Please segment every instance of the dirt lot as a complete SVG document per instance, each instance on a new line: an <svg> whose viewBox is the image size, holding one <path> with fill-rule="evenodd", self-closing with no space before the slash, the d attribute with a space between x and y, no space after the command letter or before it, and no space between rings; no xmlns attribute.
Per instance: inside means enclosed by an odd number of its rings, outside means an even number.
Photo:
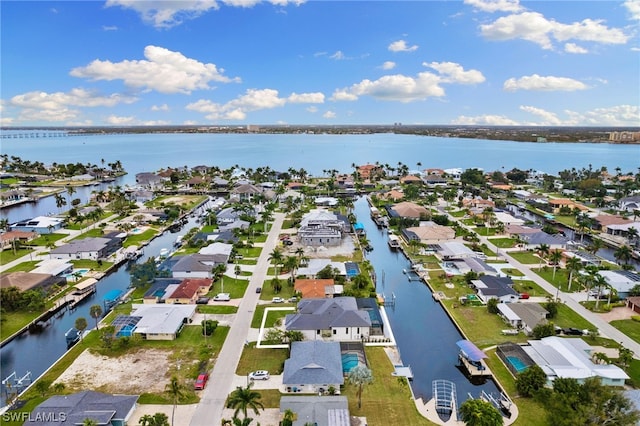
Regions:
<svg viewBox="0 0 640 426"><path fill-rule="evenodd" d="M144 349L132 354L125 355L115 358L92 354L86 349L56 381L65 383L68 388L77 390L86 389L92 389L105 392L127 394L137 394L145 392L163 392L165 384L169 381L164 377L164 372L168 371L169 365L168 356L170 352L160 350Z"/></svg>
<svg viewBox="0 0 640 426"><path fill-rule="evenodd" d="M187 204L193 202L193 196L172 196L163 200L164 204L169 204L174 203L172 204L180 205Z"/></svg>

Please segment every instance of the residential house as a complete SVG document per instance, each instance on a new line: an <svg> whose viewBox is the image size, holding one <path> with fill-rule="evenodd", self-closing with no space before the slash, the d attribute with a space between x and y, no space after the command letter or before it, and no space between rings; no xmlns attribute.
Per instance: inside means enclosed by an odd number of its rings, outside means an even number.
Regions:
<svg viewBox="0 0 640 426"><path fill-rule="evenodd" d="M497 221L505 225L505 226L510 225L523 225L525 222L525 220L521 219L515 217L510 214L503 211L495 211L494 213L494 217L495 217Z"/></svg>
<svg viewBox="0 0 640 426"><path fill-rule="evenodd" d="M606 279L607 282L616 292L621 299L628 297L632 289L636 286L640 286L640 274L632 271L622 270L601 270L597 273Z"/></svg>
<svg viewBox="0 0 640 426"><path fill-rule="evenodd" d="M112 324L116 329L116 336L121 337L130 337L137 334L142 340L174 340L178 337L184 326L192 321L196 311L196 304L183 305L177 304L133 304L131 315L118 315Z"/></svg>
<svg viewBox="0 0 640 426"><path fill-rule="evenodd" d="M535 248L542 244L546 244L550 250L562 250L566 249L570 239L559 234L549 234L540 230L539 232L521 235L520 237L523 242L525 248L535 250Z"/></svg>
<svg viewBox="0 0 640 426"><path fill-rule="evenodd" d="M316 425L337 426L352 426L348 404L348 399L344 396L307 396L297 395L295 396L283 396L280 400L280 413L290 410L296 414L296 420L293 421L293 426L304 426L310 424Z"/></svg>
<svg viewBox="0 0 640 426"><path fill-rule="evenodd" d="M185 186L189 189L207 189L209 185L209 179L205 177L198 176L194 176L185 182Z"/></svg>
<svg viewBox="0 0 640 426"><path fill-rule="evenodd" d="M166 178L154 173L146 172L142 172L135 175L136 183L139 187L153 190L154 189L161 187L163 183Z"/></svg>
<svg viewBox="0 0 640 426"><path fill-rule="evenodd" d="M255 198L263 193L262 189L255 185L247 183L238 186L232 189L230 197L231 200L237 200L241 202L245 201L250 202Z"/></svg>
<svg viewBox="0 0 640 426"><path fill-rule="evenodd" d="M598 377L603 385L624 387L625 380L630 378L621 368L613 364L595 364L591 359L593 348L580 338L563 338L556 336L550 336L537 340L529 340L527 346L521 346L527 355L547 374L547 386L551 386L555 378L571 378L581 382L590 377Z"/></svg>
<svg viewBox="0 0 640 426"><path fill-rule="evenodd" d="M459 241L445 241L437 244L436 251L436 255L442 260L449 260L476 257L478 256L478 254Z"/></svg>
<svg viewBox="0 0 640 426"><path fill-rule="evenodd" d="M13 247L15 242L26 243L38 237L38 235L36 232L14 231L8 231L0 234L0 246L2 250Z"/></svg>
<svg viewBox="0 0 640 426"><path fill-rule="evenodd" d="M55 285L63 287L67 284L66 278L52 275L47 273L22 272L16 272L4 273L0 274L0 288L6 288L15 287L23 292L28 290L40 288L45 290Z"/></svg>
<svg viewBox="0 0 640 426"><path fill-rule="evenodd" d="M9 228L10 231L35 232L39 234L50 234L64 227L65 222L63 218L44 216L40 216L27 220L14 223Z"/></svg>
<svg viewBox="0 0 640 426"><path fill-rule="evenodd" d="M531 334L533 330L537 325L546 323L547 319L548 311L540 305L536 303L500 303L497 307L500 315L508 324L514 328L523 330L526 334Z"/></svg>
<svg viewBox="0 0 640 426"><path fill-rule="evenodd" d="M404 194L401 190L392 189L392 190L382 193L378 195L378 198L389 201L396 202L403 199L404 198Z"/></svg>
<svg viewBox="0 0 640 426"><path fill-rule="evenodd" d="M627 238L631 232L635 232L635 235L640 235L640 221L632 222L627 220L627 223L621 224L611 224L606 227L606 233L610 235L621 236ZM632 228L636 230L632 231Z"/></svg>
<svg viewBox="0 0 640 426"><path fill-rule="evenodd" d="M491 209L495 208L495 202L491 200L479 198L478 196L473 198L464 198L462 201L464 208L476 209L480 212L487 208L491 208Z"/></svg>
<svg viewBox="0 0 640 426"><path fill-rule="evenodd" d="M85 424L87 420L92 420L95 424L111 426L123 426L129 423L135 423L139 419L131 419L137 406L138 395L114 395L88 390L80 392L66 395L54 395L35 407L26 420L24 424L30 426L73 426Z"/></svg>
<svg viewBox="0 0 640 426"><path fill-rule="evenodd" d="M319 298L330 298L334 296L334 279L299 279L301 278L295 280L294 286L295 292L300 294L302 298L306 299Z"/></svg>
<svg viewBox="0 0 640 426"><path fill-rule="evenodd" d="M319 340L292 342L290 356L285 362L282 379L284 392L316 393L324 393L330 387L339 390L344 381L340 346L340 342L327 342Z"/></svg>
<svg viewBox="0 0 640 426"><path fill-rule="evenodd" d="M285 329L301 331L307 340L359 341L363 338L367 338L370 334L371 320L368 312L358 309L356 299L352 297L340 297L328 299L303 299L299 302L297 312L285 316Z"/></svg>
<svg viewBox="0 0 640 426"><path fill-rule="evenodd" d="M549 198L548 203L552 209L552 213L556 214L560 212L563 207L573 210L577 209L581 211L588 211L588 208L581 204L565 198Z"/></svg>
<svg viewBox="0 0 640 426"><path fill-rule="evenodd" d="M489 275L483 275L476 280L472 280L471 284L476 290L477 296L485 305L489 300L493 298L497 299L499 303L507 303L519 301L519 293L513 289L513 282L511 278L507 277L500 277Z"/></svg>
<svg viewBox="0 0 640 426"><path fill-rule="evenodd" d="M165 300L167 304L194 304L199 297L207 294L212 284L212 280L208 278L186 278L178 286Z"/></svg>
<svg viewBox="0 0 640 426"><path fill-rule="evenodd" d="M52 249L49 253L51 259L66 259L70 258L77 259L89 259L93 260L104 259L122 247L122 238L93 237L89 237L78 240L73 240L61 246Z"/></svg>
<svg viewBox="0 0 640 426"><path fill-rule="evenodd" d="M407 175L400 178L400 183L404 184L408 184L419 185L423 184L423 180L418 176L414 175Z"/></svg>
<svg viewBox="0 0 640 426"><path fill-rule="evenodd" d="M29 272L34 273L47 274L55 276L61 276L65 274L71 274L73 270L73 264L66 260L56 259L46 259L39 262L37 267Z"/></svg>
<svg viewBox="0 0 640 426"><path fill-rule="evenodd" d="M437 186L443 186L448 184L448 180L443 176L434 174L425 175L422 179L425 184L432 187Z"/></svg>
<svg viewBox="0 0 640 426"><path fill-rule="evenodd" d="M439 225L431 221L424 222L421 222L419 227L413 227L402 229L402 236L407 241L411 241L413 240L418 241L423 244L435 244L444 241L454 240L455 236L455 230L451 227Z"/></svg>
<svg viewBox="0 0 640 426"><path fill-rule="evenodd" d="M236 210L232 207L228 207L216 213L216 222L219 226L228 225L238 220L242 214L242 212Z"/></svg>
<svg viewBox="0 0 640 426"><path fill-rule="evenodd" d="M339 200L334 197L326 197L322 196L320 197L316 197L314 201L316 206L322 206L333 207L337 205L338 205L338 201Z"/></svg>
<svg viewBox="0 0 640 426"><path fill-rule="evenodd" d="M364 164L366 165L356 166L356 170L358 174L361 179L373 179L376 177L384 177L384 170L381 165L371 164Z"/></svg>
<svg viewBox="0 0 640 426"><path fill-rule="evenodd" d="M609 226L614 225L622 225L630 223L634 223L629 218L624 216L618 215L613 215L608 214L604 215L598 215L593 217L594 223L593 228L600 231L606 231Z"/></svg>
<svg viewBox="0 0 640 426"><path fill-rule="evenodd" d="M178 287L183 280L174 278L156 278L143 297L143 303L148 304L161 303L165 303L167 297L171 295Z"/></svg>
<svg viewBox="0 0 640 426"><path fill-rule="evenodd" d="M229 181L218 176L215 176L211 182L211 186L216 189L220 190L221 189L225 189L229 186Z"/></svg>
<svg viewBox="0 0 640 426"><path fill-rule="evenodd" d="M336 246L341 244L343 234L350 232L350 224L348 220L326 210L312 210L302 218L300 227L298 231L298 239L300 243L306 246Z"/></svg>
<svg viewBox="0 0 640 426"><path fill-rule="evenodd" d="M226 265L226 259L223 263L220 258L216 258L216 255L192 254L188 255L176 257L177 261L171 268L173 278L213 278L213 273L212 271L217 265L222 264Z"/></svg>
<svg viewBox="0 0 640 426"><path fill-rule="evenodd" d="M331 267L335 275L346 276L346 267L344 263L340 262L334 262L327 258L312 258L307 261L305 266L298 267L297 275L311 278L315 278L319 272L328 266Z"/></svg>
<svg viewBox="0 0 640 426"><path fill-rule="evenodd" d="M429 216L429 211L424 207L412 202L401 202L391 207L388 211L390 216L395 217L419 219L423 219Z"/></svg>
<svg viewBox="0 0 640 426"><path fill-rule="evenodd" d="M129 196L130 199L137 203L144 203L150 201L154 198L154 194L152 191L148 190L140 189L142 190L137 190L132 192Z"/></svg>
<svg viewBox="0 0 640 426"><path fill-rule="evenodd" d="M631 213L637 210L640 210L640 195L630 196L621 198L618 202L618 209L621 211L625 211Z"/></svg>

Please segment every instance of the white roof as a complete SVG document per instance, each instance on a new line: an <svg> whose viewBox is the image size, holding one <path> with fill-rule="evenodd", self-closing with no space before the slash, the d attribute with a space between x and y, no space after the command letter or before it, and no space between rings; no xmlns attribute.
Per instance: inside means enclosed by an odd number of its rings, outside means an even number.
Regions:
<svg viewBox="0 0 640 426"><path fill-rule="evenodd" d="M509 304L503 303L499 303L497 306L498 309L508 321L516 321L520 320L520 317L510 309Z"/></svg>
<svg viewBox="0 0 640 426"><path fill-rule="evenodd" d="M60 218L56 217L43 216L39 216L28 220L20 221L14 224L16 226L29 226L29 227L33 226L42 228L46 228L50 226L54 227L64 222L64 220Z"/></svg>
<svg viewBox="0 0 640 426"><path fill-rule="evenodd" d="M525 221L521 219L516 218L510 214L503 212L495 212L494 214L497 220L505 224L522 225L526 222Z"/></svg>
<svg viewBox="0 0 640 426"><path fill-rule="evenodd" d="M194 314L196 309L196 305L176 305L138 304L132 306L132 316L137 316L142 317L136 326L135 333L156 334L170 334L175 333L179 330L183 323L185 318L191 318Z"/></svg>
<svg viewBox="0 0 640 426"><path fill-rule="evenodd" d="M605 226L609 229L614 230L628 231L630 228L634 228L638 231L640 231L640 222L628 222L630 223L618 224L613 224Z"/></svg>
<svg viewBox="0 0 640 426"><path fill-rule="evenodd" d="M62 259L48 259L42 261L38 263L38 267L29 272L34 273L38 273L54 275L58 275L70 268L74 267L68 260Z"/></svg>
<svg viewBox="0 0 640 426"><path fill-rule="evenodd" d="M450 241L446 242L442 242L437 244L442 248L441 253L443 256L452 257L475 256L477 255L469 248L462 243L457 241Z"/></svg>
<svg viewBox="0 0 640 426"><path fill-rule="evenodd" d="M212 255L219 254L223 254L229 256L232 250L233 245L219 242L215 242L200 249L198 253L201 254Z"/></svg>
<svg viewBox="0 0 640 426"><path fill-rule="evenodd" d="M329 259L323 258L315 258L309 260L307 266L299 268L297 272L298 275L306 275L310 276L315 275L321 270L325 268L328 265L339 270L339 275L346 275L346 268L344 263L338 262L333 262Z"/></svg>

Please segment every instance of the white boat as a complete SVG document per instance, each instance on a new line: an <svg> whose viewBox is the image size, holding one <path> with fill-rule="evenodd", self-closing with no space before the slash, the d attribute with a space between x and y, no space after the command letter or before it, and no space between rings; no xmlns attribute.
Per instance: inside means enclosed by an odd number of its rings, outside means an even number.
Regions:
<svg viewBox="0 0 640 426"><path fill-rule="evenodd" d="M162 248L159 253L160 257L166 257L169 253L169 249L165 248Z"/></svg>
<svg viewBox="0 0 640 426"><path fill-rule="evenodd" d="M398 236L392 234L390 235L389 236L388 243L390 247L390 248L395 249L400 248L401 244L400 245L400 240Z"/></svg>

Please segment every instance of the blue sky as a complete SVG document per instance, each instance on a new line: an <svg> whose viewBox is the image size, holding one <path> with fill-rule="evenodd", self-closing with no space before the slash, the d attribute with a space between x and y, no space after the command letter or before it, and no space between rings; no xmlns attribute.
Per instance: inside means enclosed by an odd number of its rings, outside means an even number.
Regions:
<svg viewBox="0 0 640 426"><path fill-rule="evenodd" d="M640 126L640 0L612 1L520 1L516 0L394 1L178 0L174 1L7 1L1 1L1 124L7 126L314 124L536 125L547 126Z"/></svg>

